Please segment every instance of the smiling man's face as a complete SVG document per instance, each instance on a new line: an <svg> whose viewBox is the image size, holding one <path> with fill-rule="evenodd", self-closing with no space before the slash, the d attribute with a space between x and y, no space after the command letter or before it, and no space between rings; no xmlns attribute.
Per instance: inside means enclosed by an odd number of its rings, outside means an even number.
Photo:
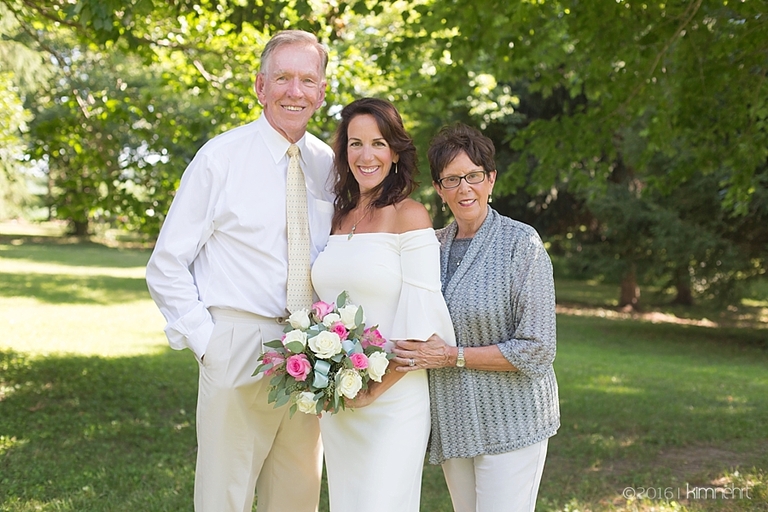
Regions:
<svg viewBox="0 0 768 512"><path fill-rule="evenodd" d="M271 126L291 142L296 142L303 136L310 118L324 101L326 85L321 68L321 57L316 48L302 44L286 44L275 49L265 69L257 75L255 88L259 99L264 108L264 113Z"/></svg>

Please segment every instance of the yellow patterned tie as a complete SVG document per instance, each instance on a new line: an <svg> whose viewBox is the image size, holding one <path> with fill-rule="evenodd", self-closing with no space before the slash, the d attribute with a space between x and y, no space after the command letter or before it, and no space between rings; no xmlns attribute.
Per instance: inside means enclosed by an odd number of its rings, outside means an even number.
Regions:
<svg viewBox="0 0 768 512"><path fill-rule="evenodd" d="M304 176L299 164L299 148L293 143L288 150L289 159L287 181L286 202L288 249L287 309L291 312L310 307L312 303L312 289L310 273L310 243L307 208L307 196Z"/></svg>

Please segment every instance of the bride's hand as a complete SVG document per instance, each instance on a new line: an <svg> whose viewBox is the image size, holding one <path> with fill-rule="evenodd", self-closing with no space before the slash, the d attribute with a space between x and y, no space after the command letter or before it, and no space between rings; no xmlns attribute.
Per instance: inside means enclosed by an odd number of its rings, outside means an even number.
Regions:
<svg viewBox="0 0 768 512"><path fill-rule="evenodd" d="M405 372L422 369L429 369L442 368L448 366L452 366L449 346L438 335L434 334L425 341L398 340L392 352L397 356L391 361L398 365L396 371L401 372Z"/></svg>
<svg viewBox="0 0 768 512"><path fill-rule="evenodd" d="M367 390L360 390L353 400L348 399L344 401L347 408L359 408L367 406L374 402L377 397L378 396L373 393L373 389L376 383L370 383Z"/></svg>

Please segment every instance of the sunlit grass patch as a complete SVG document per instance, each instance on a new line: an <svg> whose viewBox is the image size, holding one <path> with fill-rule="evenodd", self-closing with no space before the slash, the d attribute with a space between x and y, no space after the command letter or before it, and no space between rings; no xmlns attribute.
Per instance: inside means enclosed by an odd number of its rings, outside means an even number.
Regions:
<svg viewBox="0 0 768 512"><path fill-rule="evenodd" d="M167 342L162 330L165 322L153 302L144 296L143 300L134 300L123 303L97 304L42 304L35 298L0 298L0 322L5 328L0 340L0 350L7 349L21 350L25 353L39 355L67 354L94 355L108 357L158 353L167 349Z"/></svg>

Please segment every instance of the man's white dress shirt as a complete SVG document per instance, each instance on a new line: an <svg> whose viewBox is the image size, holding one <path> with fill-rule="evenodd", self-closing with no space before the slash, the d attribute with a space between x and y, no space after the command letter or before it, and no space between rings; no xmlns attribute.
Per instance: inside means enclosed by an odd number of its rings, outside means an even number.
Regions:
<svg viewBox="0 0 768 512"><path fill-rule="evenodd" d="M286 184L289 141L271 127L263 115L256 121L221 134L205 144L186 169L147 266L146 277L150 293L168 322L165 331L171 347L175 349L191 348L199 359L204 355L214 325L207 308L218 307L248 312L268 317L282 317L286 311L287 253L286 214ZM325 246L331 229L333 202L331 173L333 157L332 149L308 132L298 143L307 190L312 262Z"/></svg>

